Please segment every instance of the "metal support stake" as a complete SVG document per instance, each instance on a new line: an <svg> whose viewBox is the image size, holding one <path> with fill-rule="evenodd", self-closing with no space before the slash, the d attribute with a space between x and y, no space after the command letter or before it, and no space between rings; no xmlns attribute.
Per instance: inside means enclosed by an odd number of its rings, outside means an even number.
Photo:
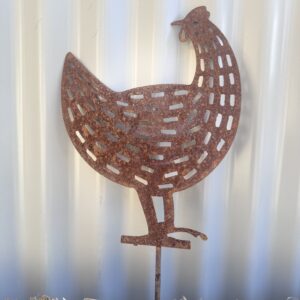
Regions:
<svg viewBox="0 0 300 300"><path fill-rule="evenodd" d="M156 248L156 258L155 275L155 300L160 300L160 296L161 278L161 248L162 247L158 246Z"/></svg>

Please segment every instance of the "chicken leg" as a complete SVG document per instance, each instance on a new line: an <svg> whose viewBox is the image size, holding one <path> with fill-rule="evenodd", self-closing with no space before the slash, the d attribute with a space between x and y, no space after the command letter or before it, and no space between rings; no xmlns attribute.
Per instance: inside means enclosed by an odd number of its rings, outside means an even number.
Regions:
<svg viewBox="0 0 300 300"><path fill-rule="evenodd" d="M190 249L190 241L176 239L168 236L168 234L178 232L182 232L191 234L195 237L199 237L204 240L207 240L207 236L200 232L187 228L179 228L175 227L174 222L174 205L173 200L172 193L168 193L164 195L164 222L158 222L155 211L151 195L151 192L145 189L137 190L142 207L145 215L148 228L148 234L141 236L121 236L121 242L130 244L139 245L149 245L161 247L168 247L175 248Z"/></svg>

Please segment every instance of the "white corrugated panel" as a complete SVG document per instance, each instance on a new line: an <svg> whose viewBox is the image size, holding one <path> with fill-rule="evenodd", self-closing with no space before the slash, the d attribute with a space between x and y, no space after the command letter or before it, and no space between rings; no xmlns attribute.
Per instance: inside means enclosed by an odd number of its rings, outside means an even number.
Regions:
<svg viewBox="0 0 300 300"><path fill-rule="evenodd" d="M42 293L74 300L92 297L103 300L136 299L154 299L154 248L119 244L121 234L143 234L146 230L146 224L136 193L109 181L97 174L76 153L65 131L60 108L60 82L64 57L70 50L108 86L116 90L157 83L188 83L192 78L195 62L191 45L179 43L178 30L170 26L171 22L186 15L194 7L205 4L211 13L211 20L221 28L230 41L238 59L242 78L243 98L241 121L237 137L231 150L219 167L202 182L176 196L176 224L197 229L209 234L208 242L193 240L191 251L163 249L162 276L162 299L199 299L206 300L265 299L280 300L300 296L300 139L298 126L300 115L300 38L300 0L245 0L241 1L225 0L204 1L184 0L0 0L0 282L0 298L23 299Z"/></svg>

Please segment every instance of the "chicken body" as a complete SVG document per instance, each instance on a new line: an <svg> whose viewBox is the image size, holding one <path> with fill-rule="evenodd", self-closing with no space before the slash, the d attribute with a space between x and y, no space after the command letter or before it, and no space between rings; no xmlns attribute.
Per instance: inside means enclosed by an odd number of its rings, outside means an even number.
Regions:
<svg viewBox="0 0 300 300"><path fill-rule="evenodd" d="M163 196L165 200L165 209L169 208L172 213L164 213L169 233L174 226L172 193L185 189L203 179L218 165L232 144L238 125L240 110L240 79L236 60L228 41L217 27L209 21L203 10L199 11L194 10L187 16L180 32L180 40L191 40L194 46L197 64L194 79L190 85L167 84L141 87L121 92L112 91L87 70L79 60L70 53L66 56L62 82L62 103L64 119L68 132L74 145L84 159L99 173L123 185L134 188L138 191L148 224L150 233L158 230L154 209L151 203L151 196ZM166 229L160 229L164 234Z"/></svg>

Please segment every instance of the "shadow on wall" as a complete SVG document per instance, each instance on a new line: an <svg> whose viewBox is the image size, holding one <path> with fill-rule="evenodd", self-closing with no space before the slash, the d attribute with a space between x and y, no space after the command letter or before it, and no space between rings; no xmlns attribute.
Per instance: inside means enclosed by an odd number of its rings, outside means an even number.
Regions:
<svg viewBox="0 0 300 300"><path fill-rule="evenodd" d="M253 102L254 98L251 79L247 72L247 67L243 60L239 62L241 81L242 92L241 111L240 120L236 138L234 142L234 150L237 154L241 153L244 147L247 143L249 141L249 137L251 132L251 126L252 128L251 120L253 120Z"/></svg>

